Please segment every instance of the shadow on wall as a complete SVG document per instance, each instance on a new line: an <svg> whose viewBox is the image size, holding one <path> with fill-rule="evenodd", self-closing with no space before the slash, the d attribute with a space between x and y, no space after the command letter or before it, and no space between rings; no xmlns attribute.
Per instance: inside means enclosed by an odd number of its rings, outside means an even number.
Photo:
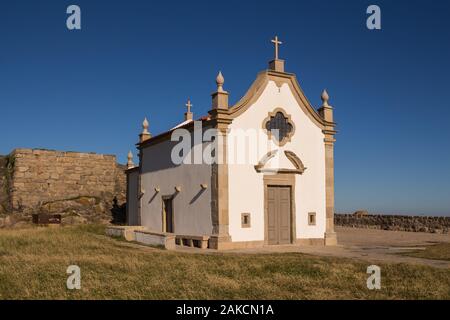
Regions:
<svg viewBox="0 0 450 320"><path fill-rule="evenodd" d="M189 204L193 204L205 191L206 190L202 188L191 200L189 203Z"/></svg>
<svg viewBox="0 0 450 320"><path fill-rule="evenodd" d="M111 211L112 218L111 223L117 225L122 225L126 224L126 202L121 205L118 204L118 200L117 197L114 197L113 202L113 206L110 211Z"/></svg>

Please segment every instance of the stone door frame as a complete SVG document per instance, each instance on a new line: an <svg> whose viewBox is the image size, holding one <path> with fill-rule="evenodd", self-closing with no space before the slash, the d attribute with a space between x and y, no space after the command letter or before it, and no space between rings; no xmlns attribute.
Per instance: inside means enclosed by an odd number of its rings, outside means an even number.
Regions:
<svg viewBox="0 0 450 320"><path fill-rule="evenodd" d="M290 187L290 222L291 226L290 235L290 242L291 244L295 243L297 238L296 233L296 220L295 197L295 174L265 174L263 178L264 188L264 245L269 245L268 228L268 187L271 186Z"/></svg>

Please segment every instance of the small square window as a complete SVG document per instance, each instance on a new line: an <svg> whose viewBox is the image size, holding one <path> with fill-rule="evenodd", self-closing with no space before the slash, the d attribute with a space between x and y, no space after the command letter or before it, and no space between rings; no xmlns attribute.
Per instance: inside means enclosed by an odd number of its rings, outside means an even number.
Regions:
<svg viewBox="0 0 450 320"><path fill-rule="evenodd" d="M308 225L312 225L312 226L316 225L316 212L309 212L308 215Z"/></svg>
<svg viewBox="0 0 450 320"><path fill-rule="evenodd" d="M242 213L241 216L241 227L244 228L249 228L251 227L250 214L251 213Z"/></svg>

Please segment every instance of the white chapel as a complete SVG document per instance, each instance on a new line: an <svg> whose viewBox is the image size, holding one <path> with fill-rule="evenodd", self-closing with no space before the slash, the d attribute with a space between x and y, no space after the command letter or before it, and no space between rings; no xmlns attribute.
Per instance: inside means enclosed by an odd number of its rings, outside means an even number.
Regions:
<svg viewBox="0 0 450 320"><path fill-rule="evenodd" d="M292 244L303 245L333 245L337 242L334 230L334 137L336 133L332 107L329 103L329 97L325 89L321 95L322 105L316 110L307 99L295 75L285 71L284 62L277 56L280 42L276 36L272 41L275 47L275 57L269 64L268 69L260 72L244 96L235 105L230 105L222 73L216 77L216 90L212 94L211 109L206 116L194 118L190 101L186 105L188 110L177 126L163 133L153 136L149 132L149 124L146 119L137 144L139 164L134 166L130 151L127 174L127 225L138 226L156 234L170 234L175 236L179 244L189 241L215 250Z"/></svg>

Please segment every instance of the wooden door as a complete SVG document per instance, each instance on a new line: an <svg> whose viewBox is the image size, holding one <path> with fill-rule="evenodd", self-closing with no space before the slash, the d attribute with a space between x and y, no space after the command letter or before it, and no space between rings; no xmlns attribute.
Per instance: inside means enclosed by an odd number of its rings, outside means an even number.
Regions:
<svg viewBox="0 0 450 320"><path fill-rule="evenodd" d="M164 226L164 230L162 231L169 233L173 233L174 231L174 226L173 219L174 221L173 212L173 198L165 198L167 199L163 199L163 210Z"/></svg>
<svg viewBox="0 0 450 320"><path fill-rule="evenodd" d="M291 243L291 191L290 187L268 186L268 226L267 224L268 232L268 244L287 244Z"/></svg>

